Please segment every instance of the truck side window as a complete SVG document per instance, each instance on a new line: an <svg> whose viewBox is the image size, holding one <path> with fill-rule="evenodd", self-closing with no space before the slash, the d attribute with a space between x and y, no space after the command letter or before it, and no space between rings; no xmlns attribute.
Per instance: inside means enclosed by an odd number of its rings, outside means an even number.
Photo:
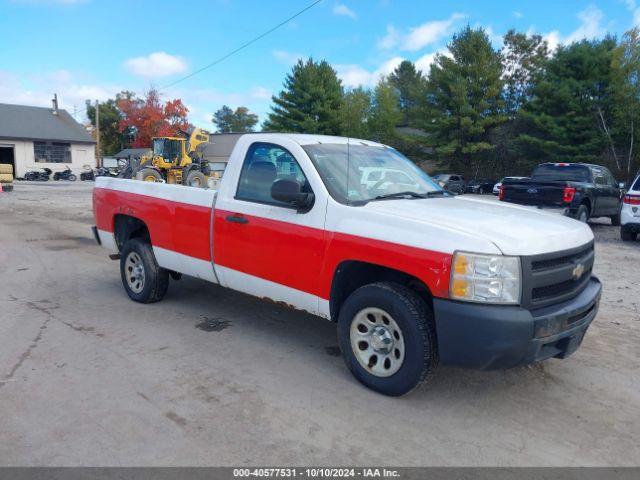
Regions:
<svg viewBox="0 0 640 480"><path fill-rule="evenodd" d="M241 200L278 205L285 205L271 197L271 187L275 181L284 179L297 181L301 187L301 191L311 193L311 189L306 177L294 157L285 149L277 145L264 143L255 143L250 146L241 171L237 190L235 198Z"/></svg>

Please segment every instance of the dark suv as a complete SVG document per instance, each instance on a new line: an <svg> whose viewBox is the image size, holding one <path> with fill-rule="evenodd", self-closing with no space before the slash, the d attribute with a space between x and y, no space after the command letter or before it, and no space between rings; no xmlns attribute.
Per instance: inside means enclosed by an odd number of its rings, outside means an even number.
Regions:
<svg viewBox="0 0 640 480"><path fill-rule="evenodd" d="M461 194L465 192L466 183L464 179L461 175L453 174L440 174L433 177L441 187L446 190L454 193Z"/></svg>

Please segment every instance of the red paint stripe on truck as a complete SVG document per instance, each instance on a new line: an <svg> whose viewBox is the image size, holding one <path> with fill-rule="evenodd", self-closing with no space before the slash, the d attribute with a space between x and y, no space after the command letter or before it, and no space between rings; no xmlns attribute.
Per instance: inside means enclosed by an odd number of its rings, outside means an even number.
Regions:
<svg viewBox="0 0 640 480"><path fill-rule="evenodd" d="M121 214L130 216L140 219L147 225L151 238L152 245L200 259L211 261L210 245L210 234L211 208L167 200L149 196L102 188L95 188L93 197L94 205L99 204L100 208L94 208L97 228L104 231L113 232L115 215Z"/></svg>
<svg viewBox="0 0 640 480"><path fill-rule="evenodd" d="M435 297L448 298L451 255L444 253L338 232L326 232L320 229L259 217L243 215L249 222L250 228L245 225L226 221L234 212L216 209L214 213L214 256L216 264L299 290L329 300L334 273L341 262L348 261L360 261L388 267L413 275L426 285ZM97 227L101 230L114 232L114 215L121 214L129 215L144 221L150 232L152 245L210 262L210 230L211 212L210 208L137 194L101 188L95 188L94 203L99 203L100 208L95 210Z"/></svg>
<svg viewBox="0 0 640 480"><path fill-rule="evenodd" d="M334 273L341 262L348 261L360 261L393 268L412 275L424 282L435 297L448 297L451 255L419 248L342 233L325 231L314 228L242 214L249 223L241 224L226 221L226 217L236 215L234 212L215 209L214 259L216 264L309 293L328 300ZM248 255L248 250L258 254Z"/></svg>

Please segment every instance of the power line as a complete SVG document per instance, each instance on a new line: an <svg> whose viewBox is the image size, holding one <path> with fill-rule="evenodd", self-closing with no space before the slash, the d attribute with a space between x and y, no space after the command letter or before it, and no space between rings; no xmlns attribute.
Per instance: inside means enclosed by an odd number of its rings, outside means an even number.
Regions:
<svg viewBox="0 0 640 480"><path fill-rule="evenodd" d="M290 17L256 37L250 40L228 53L199 69L159 89L160 91L171 87L202 72L203 71L210 68L223 61L261 39L290 22L297 17L301 15L322 1L323 0L316 0Z"/></svg>

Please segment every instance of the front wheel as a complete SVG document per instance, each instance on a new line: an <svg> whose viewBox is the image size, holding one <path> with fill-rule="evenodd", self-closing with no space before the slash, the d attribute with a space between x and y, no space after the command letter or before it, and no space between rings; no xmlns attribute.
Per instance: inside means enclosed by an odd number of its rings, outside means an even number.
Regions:
<svg viewBox="0 0 640 480"><path fill-rule="evenodd" d="M164 180L162 174L153 168L147 168L142 169L138 171L136 175L136 179L148 182L160 182Z"/></svg>
<svg viewBox="0 0 640 480"><path fill-rule="evenodd" d="M436 368L438 360L432 312L418 295L408 288L398 284L386 282L380 282L361 287L350 295L341 307L338 322L338 339L346 365L358 381L366 386L380 393L391 396L400 396L408 393L426 381L429 375Z"/></svg>
<svg viewBox="0 0 640 480"><path fill-rule="evenodd" d="M121 251L120 266L122 282L129 297L136 302L145 303L152 303L161 300L167 292L169 281L169 272L159 266L155 258L151 245L141 239L135 238L126 242Z"/></svg>
<svg viewBox="0 0 640 480"><path fill-rule="evenodd" d="M207 187L207 180L205 175L201 171L195 170L191 170L188 174L185 180L184 184L192 187L203 188Z"/></svg>
<svg viewBox="0 0 640 480"><path fill-rule="evenodd" d="M68 177L68 180L71 181L76 181L77 179L76 175L72 174L71 173Z"/></svg>

